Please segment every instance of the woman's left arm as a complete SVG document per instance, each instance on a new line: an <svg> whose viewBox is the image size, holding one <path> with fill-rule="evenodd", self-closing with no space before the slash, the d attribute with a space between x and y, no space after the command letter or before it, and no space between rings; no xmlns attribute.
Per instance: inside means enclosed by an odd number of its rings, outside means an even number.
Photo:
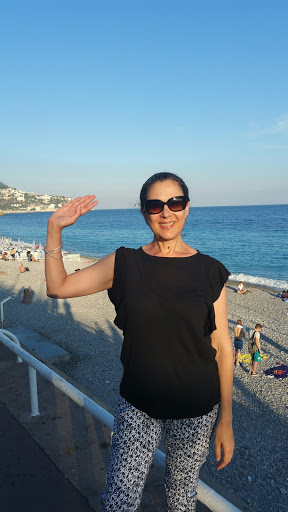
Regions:
<svg viewBox="0 0 288 512"><path fill-rule="evenodd" d="M217 470L221 469L227 465L232 459L234 448L234 442L232 424L232 400L233 378L233 355L230 337L228 327L227 304L226 295L226 287L224 286L218 299L214 304L215 313L216 329L211 336L212 346L217 350L216 358L219 376L221 401L220 406L220 416L215 434L215 454L217 462Z"/></svg>

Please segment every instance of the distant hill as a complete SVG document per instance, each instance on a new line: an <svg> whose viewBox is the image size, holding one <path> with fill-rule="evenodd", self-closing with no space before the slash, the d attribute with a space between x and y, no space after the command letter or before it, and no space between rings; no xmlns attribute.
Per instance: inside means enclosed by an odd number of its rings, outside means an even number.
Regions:
<svg viewBox="0 0 288 512"><path fill-rule="evenodd" d="M32 192L26 192L10 187L0 181L0 209L4 212L14 212L53 211L65 204L72 199L69 197L62 196L42 195L36 194Z"/></svg>

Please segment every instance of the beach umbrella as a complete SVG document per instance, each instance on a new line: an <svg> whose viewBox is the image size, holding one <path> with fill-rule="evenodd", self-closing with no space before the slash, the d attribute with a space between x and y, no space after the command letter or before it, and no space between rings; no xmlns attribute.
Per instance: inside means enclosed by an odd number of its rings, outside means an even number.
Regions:
<svg viewBox="0 0 288 512"><path fill-rule="evenodd" d="M17 250L20 251L22 246L22 244L20 240L20 238L17 243Z"/></svg>
<svg viewBox="0 0 288 512"><path fill-rule="evenodd" d="M38 249L40 251L44 250L43 249L43 247L40 241Z"/></svg>
<svg viewBox="0 0 288 512"><path fill-rule="evenodd" d="M34 239L31 247L32 250L35 250L36 246L35 241Z"/></svg>

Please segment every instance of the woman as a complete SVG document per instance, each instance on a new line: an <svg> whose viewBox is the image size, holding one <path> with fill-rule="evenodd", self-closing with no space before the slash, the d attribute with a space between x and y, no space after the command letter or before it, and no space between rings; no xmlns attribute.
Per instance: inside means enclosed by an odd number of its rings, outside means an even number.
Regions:
<svg viewBox="0 0 288 512"><path fill-rule="evenodd" d="M187 187L181 178L171 173L159 173L146 180L140 193L141 211L153 234L152 242L136 250L121 248L86 269L67 276L61 257L61 230L74 222L97 204L93 195L75 199L55 212L49 219L46 251L47 294L52 297L63 298L87 295L107 289L116 310L115 324L124 331L124 339L121 359L124 371L120 389L120 398L115 418L110 458L103 501L103 511L124 512L135 511L139 505L146 477L164 430L166 435L166 493L169 512L194 511L196 507L196 491L199 469L207 457L212 430L216 420L221 402L219 419L215 435L215 452L218 470L224 467L231 461L234 445L232 427L232 397L233 359L228 329L225 286L229 273L221 263L187 245L180 236L189 211L189 195Z"/></svg>
<svg viewBox="0 0 288 512"><path fill-rule="evenodd" d="M238 320L237 321L237 325L233 327L234 335L234 361L236 365L236 366L240 366L240 361L241 351L243 348L243 337L245 337L245 330L242 325L242 321L240 319Z"/></svg>

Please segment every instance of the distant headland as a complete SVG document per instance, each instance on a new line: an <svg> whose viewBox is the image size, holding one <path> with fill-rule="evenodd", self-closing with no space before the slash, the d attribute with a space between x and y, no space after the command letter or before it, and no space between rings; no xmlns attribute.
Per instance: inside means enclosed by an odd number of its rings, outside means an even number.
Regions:
<svg viewBox="0 0 288 512"><path fill-rule="evenodd" d="M18 213L46 211L54 211L71 200L71 197L47 195L39 195L32 192L26 192L10 187L0 181L0 216L6 213Z"/></svg>

